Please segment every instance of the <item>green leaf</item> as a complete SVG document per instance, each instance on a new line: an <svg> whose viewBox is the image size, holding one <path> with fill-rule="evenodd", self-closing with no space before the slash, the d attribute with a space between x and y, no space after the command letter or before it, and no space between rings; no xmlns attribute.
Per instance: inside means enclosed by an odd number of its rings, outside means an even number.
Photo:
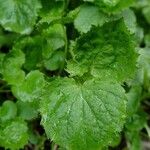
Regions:
<svg viewBox="0 0 150 150"><path fill-rule="evenodd" d="M89 72L95 77L98 77L103 79L106 78L113 78L119 81L123 81L129 78L133 77L134 73L135 73L136 55L134 47L133 39L126 27L126 26L122 20L112 22L104 25L103 27L99 28L92 28L94 29L86 34L85 34L77 40L73 52L74 57L73 60L69 60L67 63L67 69L66 69L70 74L72 76L81 76Z"/></svg>
<svg viewBox="0 0 150 150"><path fill-rule="evenodd" d="M45 59L44 62L44 66L45 64L46 69L53 71L59 69L60 67L60 70L63 66L65 59L65 53L61 51L56 51L56 53L55 51L49 59Z"/></svg>
<svg viewBox="0 0 150 150"><path fill-rule="evenodd" d="M16 104L17 104L18 114L19 117L25 120L31 120L37 118L38 114L38 103L36 102L33 103L29 102L23 102L19 100L18 100Z"/></svg>
<svg viewBox="0 0 150 150"><path fill-rule="evenodd" d="M126 132L126 137L128 141L128 148L131 150L142 150L142 148L141 143L142 145L140 136L139 132L133 132L129 131L131 132Z"/></svg>
<svg viewBox="0 0 150 150"><path fill-rule="evenodd" d="M109 19L108 15L104 14L106 13L101 12L97 6L88 5L84 5L80 7L79 12L74 21L75 28L82 33L88 33L86 32L90 31L91 27L94 26L102 26L106 21L107 23Z"/></svg>
<svg viewBox="0 0 150 150"><path fill-rule="evenodd" d="M21 38L15 43L14 47L17 49L19 49L24 53L25 57L25 61L23 65L23 68L28 71L36 69L41 66L42 62L42 52L45 47L44 42L44 38L41 36L32 36L34 37L29 37Z"/></svg>
<svg viewBox="0 0 150 150"><path fill-rule="evenodd" d="M126 10L122 12L122 14L124 18L125 23L131 33L135 33L136 31L136 17L134 13L131 9L126 9Z"/></svg>
<svg viewBox="0 0 150 150"><path fill-rule="evenodd" d="M25 75L24 71L21 70L21 68L25 61L25 56L23 52L21 50L17 49L14 48L14 49L9 52L11 53L8 53L5 57L3 61L2 67L3 71L3 76L4 80L6 80L9 84L14 85L18 84L24 80Z"/></svg>
<svg viewBox="0 0 150 150"><path fill-rule="evenodd" d="M7 100L8 101L4 101L4 102L0 108L0 121L4 122L5 121L10 120L15 118L17 114L17 108L15 103L11 101Z"/></svg>
<svg viewBox="0 0 150 150"><path fill-rule="evenodd" d="M51 23L53 21L61 19L61 17L62 17L64 13L64 9L65 5L64 1L52 0L48 1L50 0L41 0L43 8L41 9L40 14L41 18L40 23L46 22L47 23Z"/></svg>
<svg viewBox="0 0 150 150"><path fill-rule="evenodd" d="M89 80L84 82L83 84L74 82L75 80L68 78L57 78L50 82L40 104L41 109L40 109L42 117L42 122L41 122L44 127L48 137L55 142L61 146L67 149L77 150L95 150L110 145L121 130L123 126L126 116L126 100L124 91L118 83L114 82L104 81L100 81L96 79Z"/></svg>
<svg viewBox="0 0 150 150"><path fill-rule="evenodd" d="M4 0L0 0L0 24L7 30L12 31L23 34L29 34L32 30L38 15L38 12L41 7L39 0Z"/></svg>
<svg viewBox="0 0 150 150"><path fill-rule="evenodd" d="M141 27L137 26L136 29L135 38L137 42L138 46L143 40L144 36L144 29Z"/></svg>
<svg viewBox="0 0 150 150"><path fill-rule="evenodd" d="M7 33L6 35L5 31L0 31L0 48L4 46L12 46L13 42L19 37L19 35L15 33Z"/></svg>
<svg viewBox="0 0 150 150"><path fill-rule="evenodd" d="M46 38L49 48L49 50L56 50L63 47L65 44L65 27L61 24L55 24L50 26L48 26L50 27L44 30L43 31L42 35ZM44 52L43 54L46 58L46 56L49 57L50 53L48 56L48 52L46 53Z"/></svg>
<svg viewBox="0 0 150 150"><path fill-rule="evenodd" d="M20 119L16 119L16 120L9 122L8 122L4 124L3 125L0 129L0 146L2 146L6 148L7 150L7 148L13 150L19 149L24 147L24 145L28 143L28 135L27 131L28 129L26 123Z"/></svg>
<svg viewBox="0 0 150 150"><path fill-rule="evenodd" d="M135 0L95 0L94 3L100 7L100 9L107 13L118 13L120 11L125 10L123 9L127 8L133 4L134 1L135 3Z"/></svg>
<svg viewBox="0 0 150 150"><path fill-rule="evenodd" d="M104 4L108 5L109 6L116 6L119 2L119 0L102 0Z"/></svg>
<svg viewBox="0 0 150 150"><path fill-rule="evenodd" d="M43 89L45 85L45 82L44 77L42 73L36 70L35 71L31 71L25 78L25 80L21 82L21 83L17 85L12 87L12 91L15 96L20 100L24 102L32 102L36 100L36 101L40 100L41 96L43 92Z"/></svg>
<svg viewBox="0 0 150 150"><path fill-rule="evenodd" d="M129 118L128 119L126 123L126 125L125 125L129 132L130 131L134 131L138 132L139 131L145 127L147 121L147 117L148 117L146 113L143 111L138 111L137 113L133 114L133 116Z"/></svg>
<svg viewBox="0 0 150 150"><path fill-rule="evenodd" d="M5 55L4 53L0 53L0 74L2 74L3 70L3 62Z"/></svg>
<svg viewBox="0 0 150 150"><path fill-rule="evenodd" d="M150 34L146 34L148 35L145 35L145 42L146 46L150 48Z"/></svg>
<svg viewBox="0 0 150 150"><path fill-rule="evenodd" d="M127 108L128 116L131 116L136 113L140 105L140 100L142 92L142 89L140 85L133 85L129 92L127 94L128 103L127 104Z"/></svg>
<svg viewBox="0 0 150 150"><path fill-rule="evenodd" d="M140 55L138 59L138 69L139 67L138 71L138 75L140 80L138 81L143 84L145 82L149 88L150 78L150 48L143 48L145 49L140 49L139 52Z"/></svg>
<svg viewBox="0 0 150 150"><path fill-rule="evenodd" d="M142 10L145 18L150 25L150 4L147 5L147 6L142 9L144 10ZM149 2L150 2L150 1L149 0Z"/></svg>
<svg viewBox="0 0 150 150"><path fill-rule="evenodd" d="M56 70L63 67L63 66L65 59L65 45L67 44L66 41L66 30L64 26L60 24L55 24L49 27L49 28L44 30L43 32L43 36L46 40L46 44L47 44L45 49L43 49L43 58L44 66L49 70Z"/></svg>

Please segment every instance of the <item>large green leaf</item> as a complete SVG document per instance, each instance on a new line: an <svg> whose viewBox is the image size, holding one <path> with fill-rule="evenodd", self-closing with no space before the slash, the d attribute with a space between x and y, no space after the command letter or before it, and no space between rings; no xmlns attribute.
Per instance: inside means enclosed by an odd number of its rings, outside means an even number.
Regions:
<svg viewBox="0 0 150 150"><path fill-rule="evenodd" d="M28 34L32 31L33 25L34 25L38 15L38 11L41 7L39 0L0 0L0 24L7 30L12 31L23 34Z"/></svg>
<svg viewBox="0 0 150 150"><path fill-rule="evenodd" d="M76 83L75 80L67 78L59 78L50 82L45 93L41 102L40 109L42 117L42 124L46 131L48 137L55 142L68 149L77 150L95 150L110 145L121 130L123 126L125 120L126 112L126 100L124 91L120 85L115 82L104 81L100 81L96 79L89 80L83 83Z"/></svg>
<svg viewBox="0 0 150 150"><path fill-rule="evenodd" d="M114 78L119 81L123 81L133 76L135 70L136 58L136 54L134 49L134 45L132 37L126 26L122 20L112 22L104 25L103 27L99 28L95 28L86 34L85 34L80 38L76 41L76 45L74 46L73 55L74 56L73 60L69 60L67 64L67 70L70 74L72 76L81 76L86 73L90 72L93 76L98 77L103 79L106 78Z"/></svg>

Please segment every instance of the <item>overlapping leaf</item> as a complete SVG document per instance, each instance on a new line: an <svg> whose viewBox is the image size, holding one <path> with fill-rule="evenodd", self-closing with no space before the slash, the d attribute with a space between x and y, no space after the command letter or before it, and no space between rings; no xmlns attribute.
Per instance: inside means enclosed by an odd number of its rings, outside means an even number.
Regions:
<svg viewBox="0 0 150 150"><path fill-rule="evenodd" d="M76 42L73 53L74 57L73 60L68 61L67 66L67 70L70 74L72 76L81 76L89 72L95 77L98 77L103 79L106 78L113 78L119 81L123 81L129 78L134 74L136 59L136 55L135 53L133 40L123 21L119 20L120 21L117 21L106 24L101 28L93 28L93 30L79 38Z"/></svg>

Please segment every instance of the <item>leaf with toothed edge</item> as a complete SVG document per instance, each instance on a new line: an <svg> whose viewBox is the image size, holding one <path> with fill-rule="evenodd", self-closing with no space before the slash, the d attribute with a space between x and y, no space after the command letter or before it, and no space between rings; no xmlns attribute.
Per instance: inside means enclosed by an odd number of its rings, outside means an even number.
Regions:
<svg viewBox="0 0 150 150"><path fill-rule="evenodd" d="M41 122L45 129L48 137L52 139L55 142L68 149L88 150L95 150L112 144L113 140L118 134L122 129L126 117L126 101L125 92L119 84L114 81L101 81L98 79L94 79L86 81L83 84L77 83L73 79L67 78L58 78L48 84L47 90L43 96L40 107L42 118L42 122Z"/></svg>

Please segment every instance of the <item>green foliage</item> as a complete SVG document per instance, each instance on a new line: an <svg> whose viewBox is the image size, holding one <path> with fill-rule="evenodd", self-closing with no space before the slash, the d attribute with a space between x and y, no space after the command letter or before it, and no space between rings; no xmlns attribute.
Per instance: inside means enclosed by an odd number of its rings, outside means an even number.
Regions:
<svg viewBox="0 0 150 150"><path fill-rule="evenodd" d="M124 81L128 78L132 77L134 73L135 66L136 56L134 49L134 44L131 36L122 20L118 20L120 21L116 21L106 24L105 25L105 26L101 28L95 28L86 34L80 37L76 42L76 44L73 51L74 59L70 61L68 61L67 66L67 70L71 75L72 76L77 76L75 75L81 76L85 73L90 72L94 77L105 78L109 78L111 77L119 81ZM120 39L116 41L116 37Z"/></svg>
<svg viewBox="0 0 150 150"><path fill-rule="evenodd" d="M65 78L54 79L47 88L51 93L45 93L43 97L41 105L42 123L45 129L48 136L49 137L64 147L67 146L67 149L79 149L83 150L90 149L96 149L101 148L109 144L111 144L118 133L122 128L123 123L124 125L126 114L126 102L125 93L123 89L122 89L120 85L112 81L101 81L96 79L88 80L82 84L76 83L73 79Z"/></svg>
<svg viewBox="0 0 150 150"><path fill-rule="evenodd" d="M33 102L35 100L40 100L40 98L43 92L43 89L45 85L45 81L43 75L43 74L38 71L31 71L30 73L26 75L25 79L21 83L17 85L12 87L12 91L15 96L20 100L24 101L25 102Z"/></svg>
<svg viewBox="0 0 150 150"><path fill-rule="evenodd" d="M108 16L104 13L99 10L99 7L95 6L88 5L84 5L80 7L79 12L76 17L74 21L75 28L82 33L88 33L86 32L90 31L91 27L94 26L102 26L104 23L109 21L109 16Z"/></svg>
<svg viewBox="0 0 150 150"><path fill-rule="evenodd" d="M13 150L21 148L23 148L24 145L27 144L28 140L28 135L27 131L28 129L26 124L23 120L19 119L16 119L10 122L3 123L0 130L0 145Z"/></svg>
<svg viewBox="0 0 150 150"><path fill-rule="evenodd" d="M0 3L0 23L6 30L13 31L23 34L28 34L32 31L33 25L34 25L37 18L38 12L41 7L39 0L28 0L24 1L12 0L1 0Z"/></svg>
<svg viewBox="0 0 150 150"><path fill-rule="evenodd" d="M15 118L17 114L17 109L16 104L13 103L15 102L9 101L7 99L7 102L6 100L0 108L0 121L3 122L4 122L11 119Z"/></svg>
<svg viewBox="0 0 150 150"><path fill-rule="evenodd" d="M21 70L21 68L24 62L25 62L25 58L24 54L21 50L13 49L10 53L6 55L3 61L2 68L3 75L4 79L8 82L8 84L14 85L18 84L22 81L24 80L25 75L24 71Z"/></svg>
<svg viewBox="0 0 150 150"><path fill-rule="evenodd" d="M138 150L145 149L142 144L144 140L149 138L150 134L149 122L150 92L150 2L149 0L0 0L0 148L13 150L26 149L37 149L90 150L110 150L113 146L117 150L123 149L132 150ZM117 148L117 145L125 145L121 142L126 143L125 147L121 147ZM53 142L48 145L48 140Z"/></svg>

